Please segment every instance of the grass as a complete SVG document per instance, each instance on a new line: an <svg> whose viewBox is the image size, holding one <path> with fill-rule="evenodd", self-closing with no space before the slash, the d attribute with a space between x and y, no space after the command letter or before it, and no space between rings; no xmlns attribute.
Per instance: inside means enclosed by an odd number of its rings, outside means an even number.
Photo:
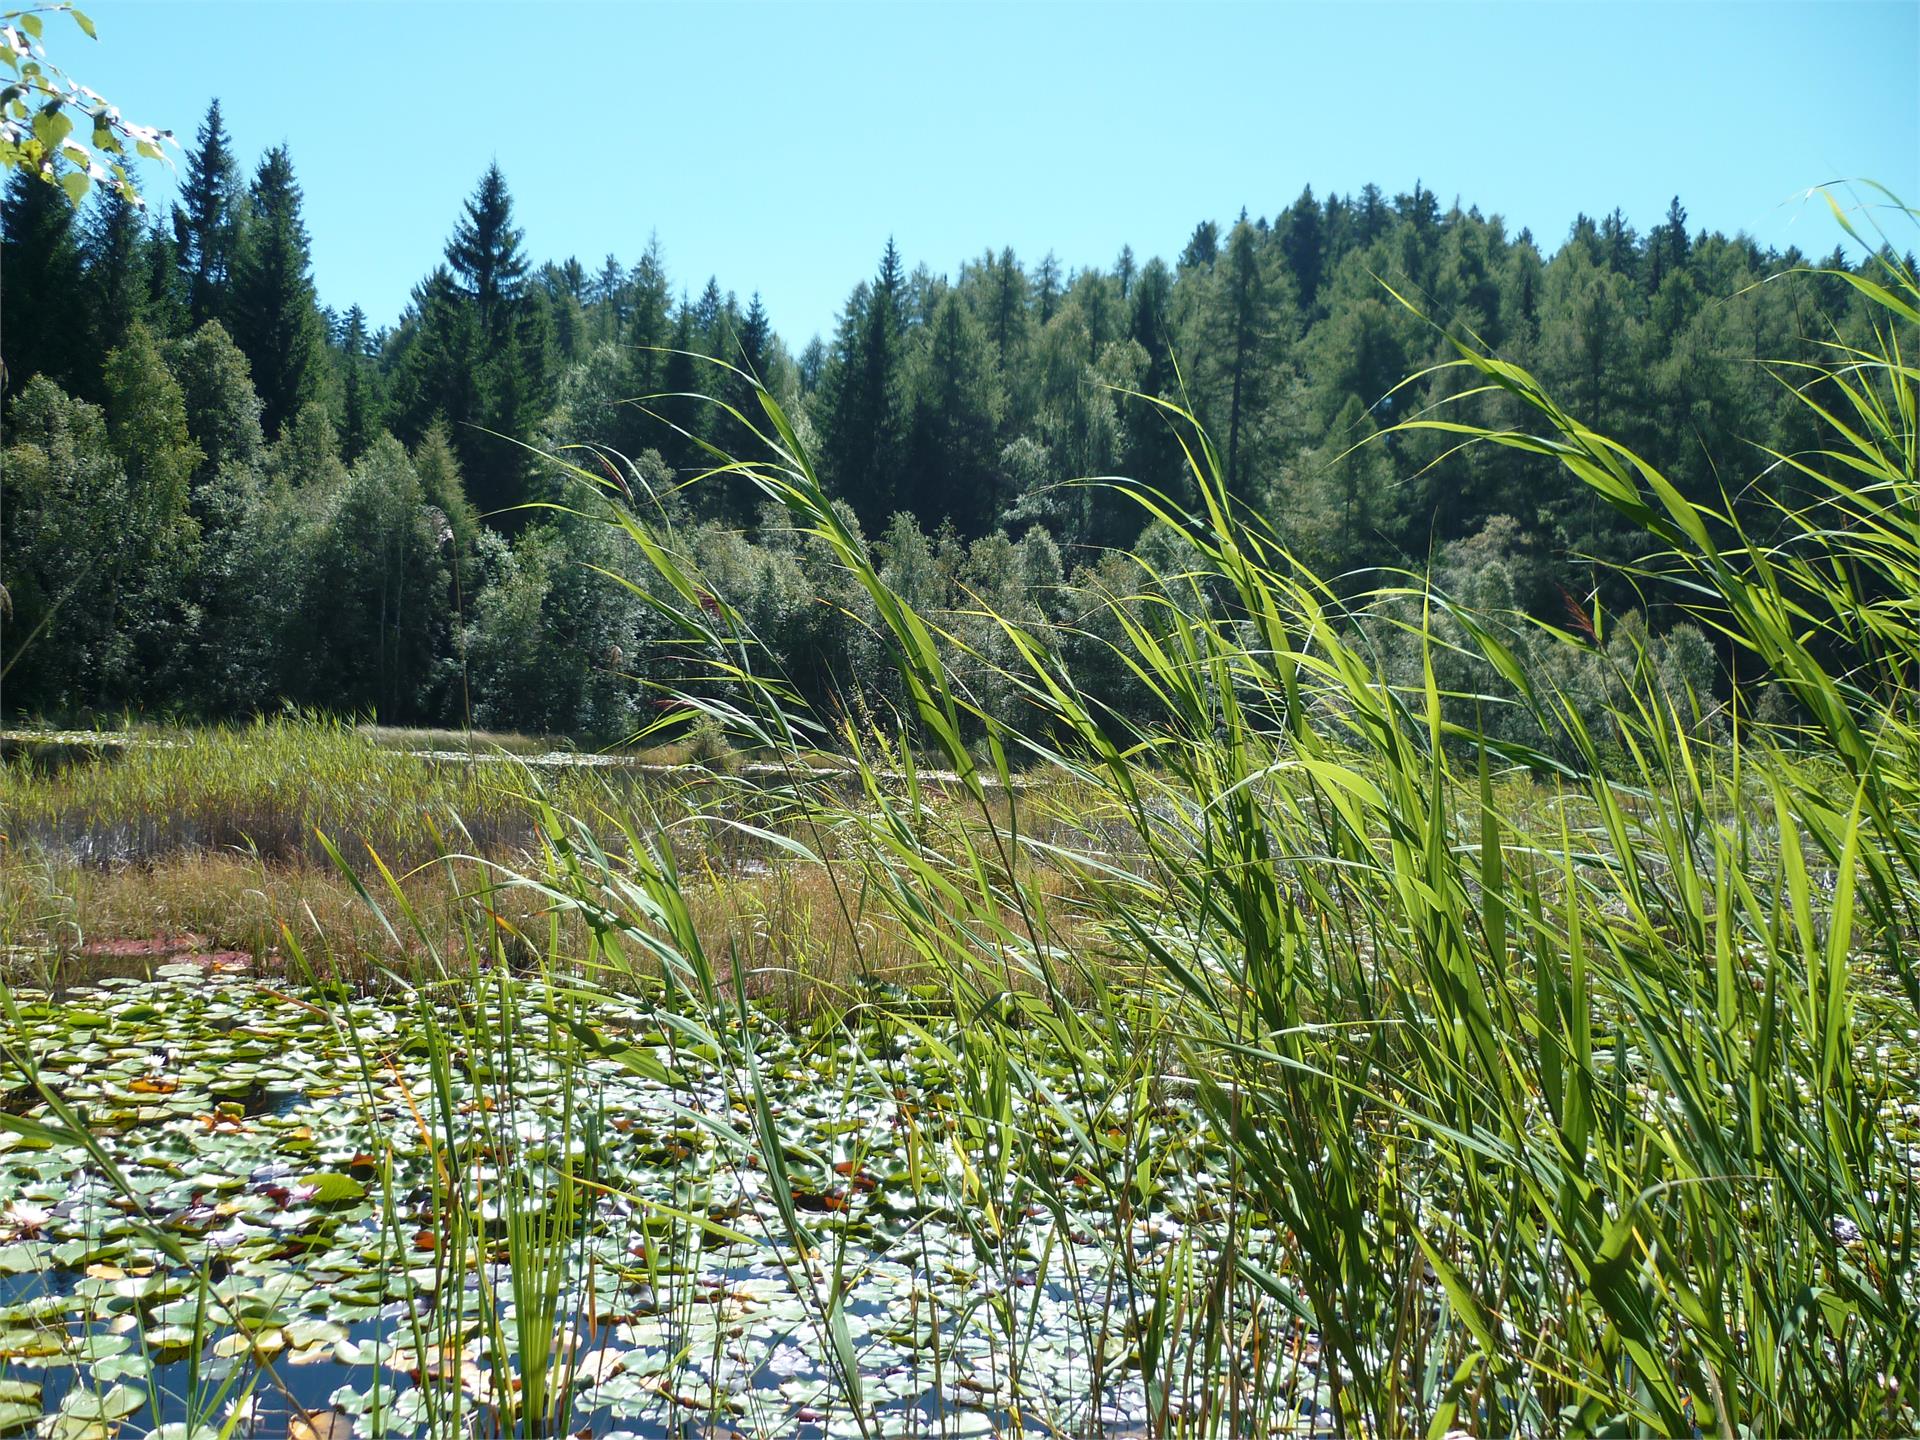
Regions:
<svg viewBox="0 0 1920 1440"><path fill-rule="evenodd" d="M1705 697L1667 690L1655 665L1614 652L1615 692L1599 728L1501 641L1520 617L1469 614L1420 586L1344 605L1228 494L1213 447L1185 413L1164 406L1190 457L1199 513L1133 488L1140 506L1186 535L1195 567L1114 602L1109 633L1156 714L1132 727L1084 698L1046 636L1002 620L1004 678L1026 702L1018 725L956 688L928 620L888 589L775 401L760 394L759 453L714 468L749 480L834 553L872 599L908 694L904 726L871 730L804 709L659 522L606 510L674 589L734 701L686 700L769 766L659 787L521 783L511 815L475 778L369 760L421 803L396 819L344 770L321 766L340 833L403 853L427 839L413 815L477 803L506 848L422 871L369 863L347 873L390 948L444 957L414 988L417 1043L347 996L310 1000L359 1058L383 1234L401 1252L423 1212L440 1236L433 1286L472 1279L475 1310L432 1310L416 1348L471 1346L491 1378L478 1409L436 1386L430 1433L554 1433L569 1426L586 1243L612 1226L664 1286L722 1228L742 1227L804 1307L806 1343L841 1431L891 1434L862 1307L862 1275L899 1262L913 1277L890 1311L943 1396L963 1353L1001 1428L1041 1427L1042 1324L1084 1339L1091 1409L1122 1393L1144 1434L1229 1436L1279 1429L1302 1398L1339 1434L1909 1434L1920 1428L1920 976L1920 746L1911 681L1920 663L1920 384L1907 360L1920 284L1892 259L1859 287L1885 315L1875 345L1782 376L1818 414L1827 449L1768 458L1805 499L1760 538L1560 408L1523 370L1461 346L1462 387L1501 390L1525 424L1494 433L1428 414L1405 424L1544 454L1646 531L1656 572L1738 663L1792 696L1792 723L1701 725ZM697 1186L663 1199L609 1178L594 1086L616 1071L670 1105L718 1174L752 1174L751 1204L720 1211ZM819 1073L887 1097L891 1122L825 1120L837 1161L794 1131L798 1063L742 999L831 996ZM192 804L162 757L145 778L76 777L57 801L16 780L7 825L39 844L70 810L105 826L117 805ZM1426 673L1409 685L1382 673L1359 609L1426 613ZM858 1232L854 1179L874 1170L941 1218L939 1263L928 1223ZM1469 718L1493 703L1524 705L1552 745L1537 751L1491 738ZM0 1126L78 1125L54 1078L11 1055L46 1110ZM1442 687L1434 648L1446 634L1488 693ZM979 1281L961 1296L935 1294L949 1232ZM397 1110L383 1087L405 1060L425 1076ZM225 788L274 816L297 809L239 778ZM712 1385L701 1418L746 1424ZM834 776L804 763L825 747L851 758ZM1587 653L1596 637L1549 629L1551 643Z"/></svg>

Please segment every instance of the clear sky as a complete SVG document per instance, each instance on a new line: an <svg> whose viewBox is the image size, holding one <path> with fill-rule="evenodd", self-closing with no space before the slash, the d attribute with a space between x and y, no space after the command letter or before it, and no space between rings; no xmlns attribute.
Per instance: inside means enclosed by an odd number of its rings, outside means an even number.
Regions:
<svg viewBox="0 0 1920 1440"><path fill-rule="evenodd" d="M757 288L790 345L829 330L846 295L893 234L908 262L948 273L986 247L1010 244L1031 263L1052 248L1066 266L1109 265L1125 241L1141 255L1176 255L1197 220L1274 213L1310 183L1319 195L1376 182L1391 196L1417 180L1558 244L1576 213L1620 208L1644 231L1679 193L1694 222L1824 254L1837 237L1823 206L1799 199L1809 185L1867 176L1920 204L1920 0L1794 3L1262 4L672 4L81 0L100 30L96 45L65 24L48 28L54 57L137 120L173 128L185 145L216 93L248 168L266 146L286 141L303 185L321 300L389 325L439 255L460 205L491 158L503 166L534 258L636 259L657 230L675 286L697 291L711 272L744 299ZM150 197L170 199L172 179L148 165Z"/></svg>

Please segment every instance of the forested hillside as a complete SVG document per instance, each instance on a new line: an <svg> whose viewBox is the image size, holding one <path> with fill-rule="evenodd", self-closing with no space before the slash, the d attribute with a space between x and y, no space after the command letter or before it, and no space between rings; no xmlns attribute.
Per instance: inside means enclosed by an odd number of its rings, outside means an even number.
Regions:
<svg viewBox="0 0 1920 1440"><path fill-rule="evenodd" d="M1196 226L1180 255L1093 264L989 250L950 275L914 267L890 244L850 295L834 335L796 347L776 334L748 276L694 280L647 237L596 263L529 256L499 169L482 176L407 310L390 329L320 303L292 157L276 147L244 174L215 103L186 159L180 205L150 218L109 190L77 213L62 191L16 171L4 200L4 709L52 719L120 710L230 716L294 705L615 739L650 716L646 681L675 673L662 615L600 571L656 586L650 567L602 522L525 506L587 496L538 453L583 444L570 458L614 479L636 505L663 503L687 554L812 697L884 704L888 685L857 594L830 557L758 512L745 486L697 483L707 445L738 452L750 438L714 399L754 412L748 380L698 357L713 356L762 379L810 433L829 488L877 543L891 584L937 613L984 599L1000 612L1053 623L1097 688L1102 646L1073 627L1077 591L1139 588L1139 561L1178 563L1130 500L1074 478L1121 474L1183 497L1179 439L1133 391L1185 400L1211 429L1229 488L1320 572L1362 589L1382 567L1435 567L1479 599L1561 619L1594 603L1594 560L1618 566L1645 540L1594 494L1537 458L1426 432L1375 433L1450 396L1462 372L1419 373L1467 336L1531 369L1585 421L1635 447L1697 501L1719 495L1714 459L1814 444L1814 414L1753 358L1809 358L1867 325L1844 277L1793 272L1807 258L1692 229L1680 200L1644 235L1619 214L1579 219L1557 247L1428 191L1299 197ZM954 663L990 686L990 635ZM1498 402L1456 404L1455 419L1499 426ZM1597 598L1610 610L1647 604L1613 579ZM1777 492L1734 497L1761 530ZM1711 664L1689 638L1690 668L1711 684Z"/></svg>

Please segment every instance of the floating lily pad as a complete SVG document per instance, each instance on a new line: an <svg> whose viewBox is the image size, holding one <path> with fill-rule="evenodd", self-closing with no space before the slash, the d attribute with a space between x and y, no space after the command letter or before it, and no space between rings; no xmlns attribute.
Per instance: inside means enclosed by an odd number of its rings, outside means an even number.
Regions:
<svg viewBox="0 0 1920 1440"><path fill-rule="evenodd" d="M367 1192L363 1184L349 1175L338 1172L321 1172L305 1177L300 1183L302 1188L312 1191L311 1200L320 1205L340 1204L364 1199Z"/></svg>

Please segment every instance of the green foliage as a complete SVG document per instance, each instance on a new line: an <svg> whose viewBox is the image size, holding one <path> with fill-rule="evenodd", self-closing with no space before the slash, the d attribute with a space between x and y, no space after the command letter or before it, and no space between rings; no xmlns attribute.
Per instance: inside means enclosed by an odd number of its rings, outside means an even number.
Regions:
<svg viewBox="0 0 1920 1440"><path fill-rule="evenodd" d="M127 121L116 108L49 61L44 43L44 15L66 13L89 40L97 38L92 20L70 3L52 3L0 13L0 61L9 72L0 86L0 169L41 179L65 193L70 203L77 206L95 184L105 185L124 200L137 203L138 193L124 167L129 151L149 159L162 159L163 145L172 142L172 133ZM81 122L89 128L86 142L74 134Z"/></svg>
<svg viewBox="0 0 1920 1440"><path fill-rule="evenodd" d="M243 182L217 97L212 100L189 153L182 189L182 207L176 211L175 228L180 237L178 259L186 279L186 300L195 326L226 315L228 289L240 242L242 222Z"/></svg>
<svg viewBox="0 0 1920 1440"><path fill-rule="evenodd" d="M310 273L309 241L300 213L301 194L285 147L275 147L263 157L249 191L225 311L237 344L248 358L262 407L262 422L269 435L278 435L303 405L318 397L330 372L325 351L325 331L318 312Z"/></svg>
<svg viewBox="0 0 1920 1440"><path fill-rule="evenodd" d="M317 514L298 559L305 587L289 636L302 680L301 698L350 714L376 715L391 722L408 722L432 712L433 686L444 681L436 660L448 650L454 598L445 552L454 537L441 512L427 508L419 477L403 446L383 435L355 464L344 480L317 498Z"/></svg>
<svg viewBox="0 0 1920 1440"><path fill-rule="evenodd" d="M616 578L633 570L632 558L605 520L581 515L563 515L528 529L511 550L493 559L494 576L475 602L463 643L470 671L476 719L487 727L576 734L607 741L626 739L651 717L650 699L635 678L649 664L648 647L658 628L648 604Z"/></svg>
<svg viewBox="0 0 1920 1440"><path fill-rule="evenodd" d="M869 714L901 704L900 678L873 651L864 603L810 539L765 518L748 481L715 468L714 453L758 454L756 380L780 401L827 488L875 536L906 511L938 557L940 613L966 610L969 562L1041 526L1060 556L1058 590L1013 607L1025 616L1099 615L1089 602L1130 572L1103 552L1140 545L1143 519L1124 488L1083 479L1122 473L1191 510L1200 498L1163 400L1191 410L1221 439L1229 487L1345 598L1470 546L1504 515L1515 611L1551 626L1566 624L1569 602L1599 618L1639 613L1655 646L1676 627L1682 595L1657 578L1626 573L1645 547L1634 529L1590 492L1558 482L1540 457L1393 424L1442 405L1477 425L1512 424L1515 401L1442 364L1450 335L1499 345L1659 464L1690 500L1716 503L1724 469L1709 460L1756 441L1787 455L1827 445L1833 427L1744 357L1811 358L1809 332L1861 339L1864 300L1840 275L1788 274L1799 257L1664 224L1640 237L1618 215L1580 224L1553 255L1476 210L1441 210L1431 194L1301 197L1277 216L1199 228L1177 267L1124 252L1112 270L1025 265L1005 248L938 278L890 251L850 299L834 342L792 359L756 298L744 308L716 277L678 301L657 240L632 264L532 263L502 174L490 167L452 227L446 258L388 332L353 310L326 329L311 288L297 187L283 151L266 154L247 193L217 105L190 155L177 227L140 231L126 205L103 203L80 232L52 191L17 176L5 206L8 275L3 328L9 387L46 372L69 394L104 403L104 356L145 323L168 359L197 449L188 507L206 533L165 617L137 617L152 633L180 624L174 659L153 656L149 692L170 706L225 715L316 695L306 671L324 621L308 576L284 574L344 543L322 538L333 494L388 430L409 450L429 528L444 524L451 619L433 618L430 677L353 693L438 722L462 721L474 702L514 711L504 676L544 683L500 628L511 609L593 610L552 598L551 535L532 540L519 570L482 533L515 534L547 503L576 503L574 483L533 461L531 448L585 445L592 479L617 477L622 511L670 521L803 692ZM581 674L524 709L540 726L619 733L647 704L611 701ZM1770 501L1804 498L1790 469L1736 497L1735 516L1764 542L1779 523ZM366 503L353 513L396 531L361 537L367 554L412 552L407 505ZM1124 713L1130 681L1083 634L1057 637ZM1007 684L956 640L948 652L986 710L1011 716ZM462 638L486 612L489 682L475 691ZM625 667L635 677L679 674L686 657L669 648ZM562 622L622 651L626 622ZM1376 642L1395 654L1405 615L1373 616ZM344 602L380 613L382 580L347 569L369 592ZM161 437L159 458L122 468L171 474L178 447ZM523 593L505 607L483 593L510 576ZM62 706L105 701L82 684ZM1605 685L1568 682L1587 705ZM8 709L41 703L16 685Z"/></svg>
<svg viewBox="0 0 1920 1440"><path fill-rule="evenodd" d="M261 463L265 450L262 403L253 385L248 360L217 321L211 321L172 345L170 353L172 371L181 388L189 434L203 455L198 478L210 477L226 464L253 468Z"/></svg>
<svg viewBox="0 0 1920 1440"><path fill-rule="evenodd" d="M38 374L70 389L93 384L86 351L85 301L80 285L81 265L71 202L21 168L11 173L0 208L0 263L7 277L4 323L0 328L0 360L4 361L8 393L15 393Z"/></svg>
<svg viewBox="0 0 1920 1440"><path fill-rule="evenodd" d="M10 703L43 713L59 712L124 694L130 677L129 637L116 625L116 614L100 603L105 584L117 579L121 516L130 499L126 474L108 444L105 417L98 408L67 396L47 378L36 377L11 404L3 476L6 523L3 534L8 646L0 654Z"/></svg>
<svg viewBox="0 0 1920 1440"><path fill-rule="evenodd" d="M128 332L125 344L107 354L104 376L108 441L128 476L126 532L132 543L149 545L155 561L170 557L192 536L188 505L190 480L204 457L189 432L183 391L165 364L153 335L138 322Z"/></svg>

